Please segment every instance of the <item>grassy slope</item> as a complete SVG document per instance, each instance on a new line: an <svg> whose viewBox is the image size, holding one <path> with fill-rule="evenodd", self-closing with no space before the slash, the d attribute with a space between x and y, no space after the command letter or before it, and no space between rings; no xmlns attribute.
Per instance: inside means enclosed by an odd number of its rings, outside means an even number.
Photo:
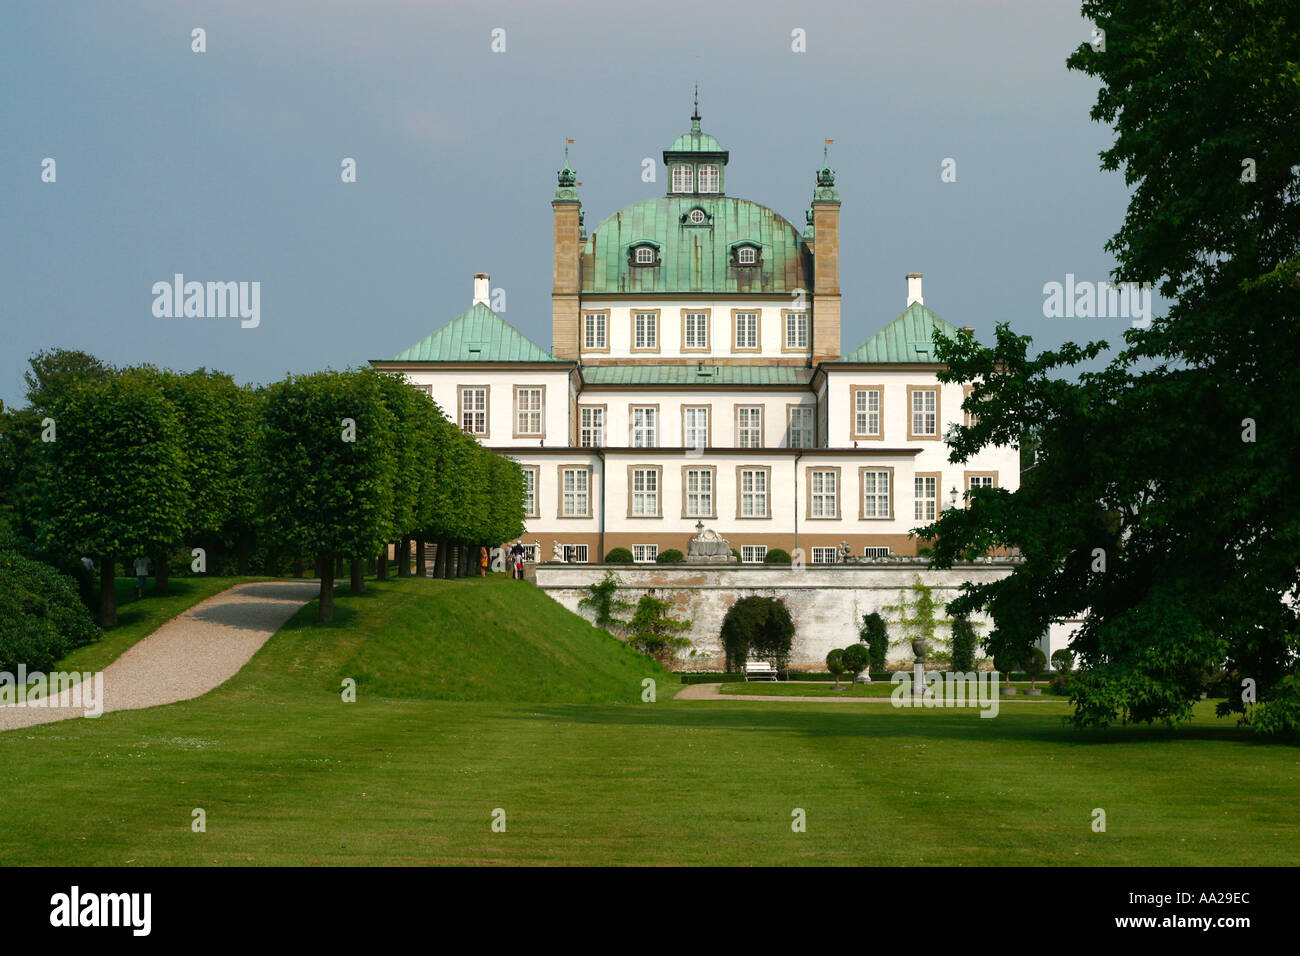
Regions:
<svg viewBox="0 0 1300 956"><path fill-rule="evenodd" d="M459 643L495 648L494 631L422 636L416 628L360 636L422 587L442 605L491 606L508 582L407 582L380 586L377 597L339 596L340 626L315 628L302 617L270 641L233 681L193 702L0 734L0 862L8 864L666 863L1011 864L1300 864L1299 749L1256 743L1201 703L1195 723L1177 730L1122 728L1100 737L1063 727L1061 703L1004 710L992 721L969 711L899 711L884 705L671 701L663 684L658 703L610 704L467 702L381 697L380 689L404 692L404 678L378 662L407 648L422 668L417 639L452 652ZM341 703L335 677L364 663L371 676L354 704ZM480 692L446 657L439 667L447 694ZM520 593L507 604L526 622L534 605ZM491 813L498 806L507 812L507 833L490 832ZM807 811L807 833L791 833L791 810ZM189 829L194 807L207 811L207 833ZM1091 832L1092 810L1107 810L1107 833ZM603 656L561 640L555 653ZM639 672L610 664L616 685Z"/></svg>

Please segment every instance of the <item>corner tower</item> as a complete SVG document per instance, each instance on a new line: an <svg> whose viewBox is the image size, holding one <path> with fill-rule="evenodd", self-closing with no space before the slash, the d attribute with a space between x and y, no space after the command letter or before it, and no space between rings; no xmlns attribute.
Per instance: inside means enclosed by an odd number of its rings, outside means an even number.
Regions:
<svg viewBox="0 0 1300 956"><path fill-rule="evenodd" d="M812 359L814 363L835 360L841 355L841 300L838 259L840 198L835 182L835 170L829 167L828 151L829 139L824 149L824 165L816 172L816 184L809 216L812 234L810 244L813 256Z"/></svg>
<svg viewBox="0 0 1300 956"><path fill-rule="evenodd" d="M553 279L553 332L552 353L558 359L577 360L579 356L580 267L583 241L582 212L575 170L571 167L566 144L564 165L557 173L557 187L553 201L553 242L554 256Z"/></svg>

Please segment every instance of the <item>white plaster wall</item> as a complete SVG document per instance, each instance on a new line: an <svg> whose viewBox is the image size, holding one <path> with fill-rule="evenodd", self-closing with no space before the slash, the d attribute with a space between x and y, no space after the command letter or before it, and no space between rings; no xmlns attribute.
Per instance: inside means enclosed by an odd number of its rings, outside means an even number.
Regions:
<svg viewBox="0 0 1300 956"><path fill-rule="evenodd" d="M462 368L443 371L409 371L405 373L407 380L414 385L431 385L434 399L448 419L458 424L458 389L462 386L487 386L489 390L489 436L479 440L489 447L546 445L563 447L569 443L569 411L570 387L568 370L504 369L486 366L482 368ZM515 385L545 387L544 406L545 435L540 438L514 438L514 390Z"/></svg>
<svg viewBox="0 0 1300 956"><path fill-rule="evenodd" d="M738 598L755 595L784 599L797 629L791 664L797 669L822 670L828 652L857 641L863 616L875 610L889 622L899 615L885 608L899 603L901 591L912 601L910 587L916 576L933 588L936 601L952 600L964 581L987 583L1010 574L1010 564L975 564L938 572L916 563L854 565L800 570L767 566L734 566L723 568L645 566L592 567L560 564L539 564L536 569L538 587L576 614L586 586L602 579L608 570L614 570L625 583L619 597L634 602L645 592L675 602L677 618L693 620L693 627L686 633L697 655L681 660L682 669L721 669L725 663L718 635L727 610ZM915 658L900 626L890 624L891 662L909 663ZM978 636L988 634L989 620L976 616ZM947 629L941 628L938 635L946 647Z"/></svg>
<svg viewBox="0 0 1300 956"><path fill-rule="evenodd" d="M761 298L718 299L658 298L629 305L626 298L612 299L585 297L582 301L582 311L608 311L608 352L581 352L583 360L626 357L651 360L657 355L667 358L750 357L799 358L809 355L809 349L793 352L784 351L784 329L782 310L796 309L812 313L812 296L808 294L798 306L793 296L769 296ZM682 310L710 312L708 352L682 351ZM732 310L759 311L760 351L733 351ZM632 351L632 313L659 310L659 352Z"/></svg>

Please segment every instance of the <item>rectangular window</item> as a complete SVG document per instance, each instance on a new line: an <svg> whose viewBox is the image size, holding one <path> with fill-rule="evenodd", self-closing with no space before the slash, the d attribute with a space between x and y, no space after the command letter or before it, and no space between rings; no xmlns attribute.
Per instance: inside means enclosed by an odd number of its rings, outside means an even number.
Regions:
<svg viewBox="0 0 1300 956"><path fill-rule="evenodd" d="M673 167L672 176L672 191L675 193L688 193L692 191L692 167L685 164L680 164Z"/></svg>
<svg viewBox="0 0 1300 956"><path fill-rule="evenodd" d="M809 518L838 518L838 472L831 470L809 470Z"/></svg>
<svg viewBox="0 0 1300 956"><path fill-rule="evenodd" d="M738 312L734 313L734 326L733 351L757 351L759 347L759 312Z"/></svg>
<svg viewBox="0 0 1300 956"><path fill-rule="evenodd" d="M683 350L694 351L706 351L708 347L709 314L705 312L684 312L683 317Z"/></svg>
<svg viewBox="0 0 1300 956"><path fill-rule="evenodd" d="M604 447L605 408L597 406L580 406L579 410L580 418L580 427L579 442L582 447Z"/></svg>
<svg viewBox="0 0 1300 956"><path fill-rule="evenodd" d="M653 406L631 408L632 442L632 447L645 448L655 447L657 443L657 408Z"/></svg>
<svg viewBox="0 0 1300 956"><path fill-rule="evenodd" d="M990 488L995 487L995 478L991 475L970 475L968 482L968 489L983 488Z"/></svg>
<svg viewBox="0 0 1300 956"><path fill-rule="evenodd" d="M473 435L486 437L488 433L488 387L463 387L459 390L460 398L460 423L464 431Z"/></svg>
<svg viewBox="0 0 1300 956"><path fill-rule="evenodd" d="M584 349L594 351L604 351L608 349L607 340L607 314L602 312L586 313L584 319Z"/></svg>
<svg viewBox="0 0 1300 956"><path fill-rule="evenodd" d="M794 406L789 408L789 448L812 448L814 443L814 408L810 406Z"/></svg>
<svg viewBox="0 0 1300 956"><path fill-rule="evenodd" d="M752 518L765 518L769 516L768 503L768 472L764 469L742 469L740 471L739 491L740 495L739 512L741 517Z"/></svg>
<svg viewBox="0 0 1300 956"><path fill-rule="evenodd" d="M874 518L880 519L892 517L891 500L891 472L886 470L876 470L864 469L860 471L862 491L862 506L861 517L865 519Z"/></svg>
<svg viewBox="0 0 1300 956"><path fill-rule="evenodd" d="M541 548L540 543L535 543L531 544L523 544L525 562L530 563L537 563L540 559Z"/></svg>
<svg viewBox="0 0 1300 956"><path fill-rule="evenodd" d="M746 448L762 448L762 406L738 406L736 410L737 447Z"/></svg>
<svg viewBox="0 0 1300 956"><path fill-rule="evenodd" d="M634 544L632 548L634 562L639 563L654 563L658 555L658 548L657 544Z"/></svg>
<svg viewBox="0 0 1300 956"><path fill-rule="evenodd" d="M854 420L853 431L853 439L881 438L882 433L881 411L882 407L882 389L878 387L853 387Z"/></svg>
<svg viewBox="0 0 1300 956"><path fill-rule="evenodd" d="M544 403L544 388L535 386L515 386L515 437L544 437L543 419Z"/></svg>
<svg viewBox="0 0 1300 956"><path fill-rule="evenodd" d="M835 547L813 547L811 550L811 561L815 564L832 564L839 563L839 549Z"/></svg>
<svg viewBox="0 0 1300 956"><path fill-rule="evenodd" d="M767 545L743 545L741 549L742 561L745 563L762 563L767 553Z"/></svg>
<svg viewBox="0 0 1300 956"><path fill-rule="evenodd" d="M407 383L418 392L430 398L433 396L433 386L429 384Z"/></svg>
<svg viewBox="0 0 1300 956"><path fill-rule="evenodd" d="M695 407L688 406L683 408L683 444L684 448L703 449L709 447L709 407L705 406Z"/></svg>
<svg viewBox="0 0 1300 956"><path fill-rule="evenodd" d="M538 517L537 504L537 469L532 467L523 467L522 471L524 490L524 517Z"/></svg>
<svg viewBox="0 0 1300 956"><path fill-rule="evenodd" d="M564 561L567 563L588 563L588 545L584 544L565 544L563 547Z"/></svg>
<svg viewBox="0 0 1300 956"><path fill-rule="evenodd" d="M909 386L910 418L910 427L909 440L917 438L938 438L938 390L933 388L922 388Z"/></svg>
<svg viewBox="0 0 1300 956"><path fill-rule="evenodd" d="M712 468L690 468L685 470L684 491L684 517L711 518L715 516L714 503L714 472Z"/></svg>
<svg viewBox="0 0 1300 956"><path fill-rule="evenodd" d="M697 173L698 183L698 193L711 193L719 191L720 176L719 167L715 165L700 165Z"/></svg>
<svg viewBox="0 0 1300 956"><path fill-rule="evenodd" d="M914 480L915 519L921 521L934 521L937 515L938 499L938 477L933 475L917 475Z"/></svg>
<svg viewBox="0 0 1300 956"><path fill-rule="evenodd" d="M634 314L634 327L633 350L642 351L656 351L658 347L657 327L658 323L658 312L639 312Z"/></svg>
<svg viewBox="0 0 1300 956"><path fill-rule="evenodd" d="M879 546L863 546L863 557L888 557L891 553L889 547Z"/></svg>
<svg viewBox="0 0 1300 956"><path fill-rule="evenodd" d="M801 351L808 349L809 339L809 327L808 314L804 312L786 312L785 317L785 350L790 351Z"/></svg>
<svg viewBox="0 0 1300 956"><path fill-rule="evenodd" d="M659 471L655 468L631 468L630 480L629 517L658 517L660 513L659 506Z"/></svg>
<svg viewBox="0 0 1300 956"><path fill-rule="evenodd" d="M561 517L588 517L590 513L590 471L586 468L562 468L561 473Z"/></svg>

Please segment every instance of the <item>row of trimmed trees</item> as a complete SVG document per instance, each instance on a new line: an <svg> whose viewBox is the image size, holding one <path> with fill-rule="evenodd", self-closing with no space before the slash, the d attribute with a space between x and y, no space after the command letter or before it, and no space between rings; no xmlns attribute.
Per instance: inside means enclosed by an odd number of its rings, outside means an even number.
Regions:
<svg viewBox="0 0 1300 956"><path fill-rule="evenodd" d="M249 555L256 541L271 573L278 573L282 559L314 559L321 581L320 620L332 620L336 561L350 561L352 589L361 590L366 562L373 562L380 578L388 576L388 544L398 542L398 575L410 574L409 542L416 542L417 573L426 573L424 542L437 542L436 574L447 577L467 574L471 556L523 533L523 478L517 463L489 452L447 420L430 398L391 375L365 369L292 376L264 388L241 387L225 374L201 370L184 375L148 366L114 369L86 354L57 350L37 355L27 376L29 407L0 414L0 483L8 513L0 516L39 553L73 561L85 554L100 567L98 606L101 625L116 623L115 567L137 556L150 557L160 592L166 593L169 558L182 550L222 548L236 552L237 573L249 574Z"/></svg>

